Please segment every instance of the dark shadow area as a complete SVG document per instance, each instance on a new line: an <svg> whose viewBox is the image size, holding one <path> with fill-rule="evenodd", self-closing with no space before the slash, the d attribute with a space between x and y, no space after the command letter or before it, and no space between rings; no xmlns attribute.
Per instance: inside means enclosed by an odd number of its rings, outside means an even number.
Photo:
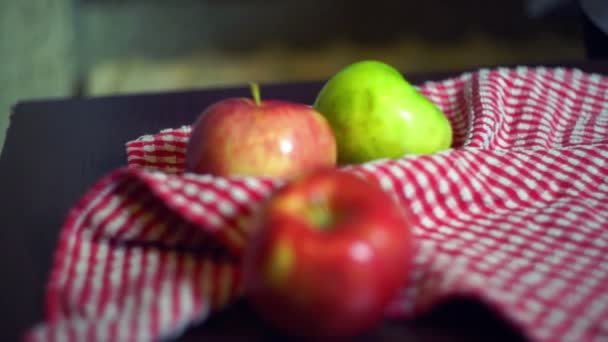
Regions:
<svg viewBox="0 0 608 342"><path fill-rule="evenodd" d="M470 298L464 297L455 297L438 303L425 314L413 320L403 321L392 320L383 322L378 328L364 335L348 341L422 341L426 342L471 341L527 341L526 337L521 334L516 328L488 306ZM224 311L214 316L204 324L191 328L177 340L186 342L193 341L299 341L278 332L257 316L245 301L241 301Z"/></svg>

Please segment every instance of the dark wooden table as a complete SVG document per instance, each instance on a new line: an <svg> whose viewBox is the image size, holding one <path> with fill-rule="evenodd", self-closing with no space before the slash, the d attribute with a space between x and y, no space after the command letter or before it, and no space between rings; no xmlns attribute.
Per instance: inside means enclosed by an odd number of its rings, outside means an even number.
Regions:
<svg viewBox="0 0 608 342"><path fill-rule="evenodd" d="M14 106L4 149L0 158L0 237L2 282L0 280L0 340L13 341L18 339L25 329L42 320L44 287L59 229L70 206L97 180L112 170L126 164L124 142L143 134L191 123L203 108L215 101L232 96L249 96L248 88L242 87L209 90L82 99L71 99L23 102ZM456 299L439 306L429 314L410 322L388 322L361 339L388 340L410 338L417 340L485 340L490 334L495 339L513 340L523 338L487 308L465 299ZM203 325L189 330L182 339L187 341L208 338L214 339L253 340L280 339L272 330L262 324L249 310L245 303L241 303ZM289 84L262 85L264 98L275 98L311 103L322 85L321 81ZM553 65L577 67L585 71L608 74L608 61L562 63ZM409 80L417 84L427 80L436 80L455 75L459 72L407 76Z"/></svg>

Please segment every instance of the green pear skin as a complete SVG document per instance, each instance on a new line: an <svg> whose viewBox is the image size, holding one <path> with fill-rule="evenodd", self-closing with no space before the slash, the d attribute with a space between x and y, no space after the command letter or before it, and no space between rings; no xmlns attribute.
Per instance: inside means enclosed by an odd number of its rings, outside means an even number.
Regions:
<svg viewBox="0 0 608 342"><path fill-rule="evenodd" d="M399 71L387 64L379 61L367 60L354 63L342 69L327 81L319 93L313 105L314 109L326 117L334 132L338 149L338 160L340 164L352 164L387 158L393 159L412 154L430 154L450 148L452 143L452 127L444 113L407 81Z"/></svg>

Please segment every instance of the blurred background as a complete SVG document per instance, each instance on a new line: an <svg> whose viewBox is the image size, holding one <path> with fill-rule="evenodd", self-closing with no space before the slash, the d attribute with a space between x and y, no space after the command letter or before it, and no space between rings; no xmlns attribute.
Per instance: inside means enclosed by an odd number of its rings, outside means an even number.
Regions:
<svg viewBox="0 0 608 342"><path fill-rule="evenodd" d="M0 0L0 149L3 142L11 106L18 101L52 97L93 96L241 85L253 80L265 83L325 79L340 68L356 60L372 58L388 62L406 73L441 71L523 63L553 63L585 59L580 10L575 0L426 0L422 1L390 0L357 1L353 0Z"/></svg>

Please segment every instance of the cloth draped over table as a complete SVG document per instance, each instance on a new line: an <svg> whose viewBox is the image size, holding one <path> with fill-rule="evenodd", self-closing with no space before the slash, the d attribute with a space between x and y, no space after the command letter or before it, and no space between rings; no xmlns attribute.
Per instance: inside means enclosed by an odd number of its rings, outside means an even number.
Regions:
<svg viewBox="0 0 608 342"><path fill-rule="evenodd" d="M532 339L539 341L608 339L608 78L575 69L523 68L484 69L420 86L419 90L448 115L454 131L454 148L437 154L371 162L341 169L378 183L413 213L417 255L410 282L387 308L387 316L411 318L451 294L470 294L491 305ZM178 336L189 325L201 323L219 309L231 304L243 294L239 262L248 240L247 222L254 214L257 206L284 183L282 179L197 175L184 173L184 158L190 130L188 126L150 133L126 143L128 164L98 181L69 212L59 239L47 288L45 321L31 328L26 337L32 341L141 341Z"/></svg>

